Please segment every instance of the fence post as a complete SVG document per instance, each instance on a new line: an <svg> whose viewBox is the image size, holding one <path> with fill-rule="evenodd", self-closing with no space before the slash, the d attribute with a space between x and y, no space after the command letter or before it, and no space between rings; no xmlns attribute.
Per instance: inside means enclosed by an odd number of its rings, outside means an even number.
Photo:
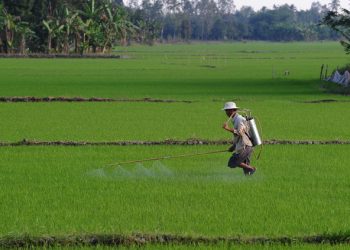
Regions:
<svg viewBox="0 0 350 250"><path fill-rule="evenodd" d="M320 74L320 80L322 80L323 73L324 65L325 64L322 64Z"/></svg>

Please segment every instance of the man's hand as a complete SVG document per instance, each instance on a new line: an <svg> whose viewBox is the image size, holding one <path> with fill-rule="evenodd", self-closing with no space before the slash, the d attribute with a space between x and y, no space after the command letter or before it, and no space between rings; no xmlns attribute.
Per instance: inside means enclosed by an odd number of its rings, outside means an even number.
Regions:
<svg viewBox="0 0 350 250"><path fill-rule="evenodd" d="M226 123L224 123L222 127L226 130L230 130L229 125Z"/></svg>
<svg viewBox="0 0 350 250"><path fill-rule="evenodd" d="M235 145L232 145L228 150L228 152L233 152L235 149Z"/></svg>
<svg viewBox="0 0 350 250"><path fill-rule="evenodd" d="M235 134L239 134L236 132L238 131L234 129L229 127L230 126L226 123L224 123L222 127L224 127L222 128L228 131Z"/></svg>

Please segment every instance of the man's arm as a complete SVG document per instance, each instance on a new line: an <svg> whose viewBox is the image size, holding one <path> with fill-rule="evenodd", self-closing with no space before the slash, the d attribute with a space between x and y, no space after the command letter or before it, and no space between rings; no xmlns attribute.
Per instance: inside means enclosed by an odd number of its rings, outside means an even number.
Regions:
<svg viewBox="0 0 350 250"><path fill-rule="evenodd" d="M236 130L232 128L231 129L227 123L224 123L223 127L225 130L235 134L238 134Z"/></svg>
<svg viewBox="0 0 350 250"><path fill-rule="evenodd" d="M228 150L228 152L232 152L234 151L236 147L237 139L238 131L233 128L230 128L227 123L224 123L223 128L227 131L232 133L236 136L234 136L233 144Z"/></svg>

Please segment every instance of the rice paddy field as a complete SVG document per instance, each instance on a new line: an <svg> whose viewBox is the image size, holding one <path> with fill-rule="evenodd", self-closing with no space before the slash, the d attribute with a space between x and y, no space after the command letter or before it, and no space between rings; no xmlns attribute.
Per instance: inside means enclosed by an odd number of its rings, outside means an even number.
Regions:
<svg viewBox="0 0 350 250"><path fill-rule="evenodd" d="M59 249L111 249L117 246L121 248L166 249L348 249L350 245L350 128L350 97L328 93L319 78L322 64L328 64L328 74L337 67L348 63L349 59L338 42L292 43L237 42L233 43L200 43L169 45L117 47L113 53L122 55L122 59L0 59L0 96L5 98L20 97L112 98L116 101L102 102L0 102L0 248L35 247ZM221 109L226 101L235 101L240 107L250 109L261 125L264 141L284 141L288 144L264 145L260 159L255 159L261 149L257 149L251 163L258 169L254 176L244 176L241 169L226 168L229 152L214 154L129 164L106 165L124 161L209 152L227 149L230 145L168 145L162 142L169 140L184 141L193 138L210 141L230 140L232 136L221 128L227 118ZM68 146L60 145L15 145L23 140L38 142L66 142L95 143L95 145ZM144 142L148 145L111 146L102 143L126 141ZM301 142L317 141L317 144L297 144ZM154 145L146 142L159 142Z"/></svg>

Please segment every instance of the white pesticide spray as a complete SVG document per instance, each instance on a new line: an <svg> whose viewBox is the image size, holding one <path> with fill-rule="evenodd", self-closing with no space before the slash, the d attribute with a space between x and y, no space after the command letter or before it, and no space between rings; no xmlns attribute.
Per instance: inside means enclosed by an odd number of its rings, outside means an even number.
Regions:
<svg viewBox="0 0 350 250"><path fill-rule="evenodd" d="M127 178L132 176L132 173L121 166L117 166L116 169L115 167L112 173L112 176L115 177Z"/></svg>
<svg viewBox="0 0 350 250"><path fill-rule="evenodd" d="M112 180L135 179L161 179L173 177L174 175L173 171L165 165L159 161L155 161L151 166L146 166L139 162L138 162L127 167L123 167L122 165L118 165L112 168L101 168L89 171L87 175L91 177L95 177L101 179Z"/></svg>
<svg viewBox="0 0 350 250"><path fill-rule="evenodd" d="M144 166L143 164L139 163L137 163L134 169L133 174L137 177L153 177L155 176L153 172L154 171L152 171Z"/></svg>
<svg viewBox="0 0 350 250"><path fill-rule="evenodd" d="M157 161L153 163L151 169L156 173L158 174L156 175L163 176L173 176L174 172L165 165L162 162L158 161Z"/></svg>

